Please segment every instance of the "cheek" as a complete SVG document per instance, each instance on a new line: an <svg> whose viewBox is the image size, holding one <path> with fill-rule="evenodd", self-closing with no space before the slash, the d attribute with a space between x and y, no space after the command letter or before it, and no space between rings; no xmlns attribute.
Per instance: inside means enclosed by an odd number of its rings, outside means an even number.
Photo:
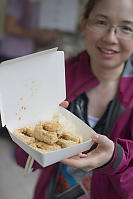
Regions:
<svg viewBox="0 0 133 199"><path fill-rule="evenodd" d="M89 54L90 54L95 50L98 39L99 40L98 36L95 35L95 33L91 33L86 36L85 37L86 44L86 48Z"/></svg>
<svg viewBox="0 0 133 199"><path fill-rule="evenodd" d="M126 44L124 41L121 45L121 49L123 56L124 56L128 59L133 52L133 41L129 41L127 42L126 40Z"/></svg>

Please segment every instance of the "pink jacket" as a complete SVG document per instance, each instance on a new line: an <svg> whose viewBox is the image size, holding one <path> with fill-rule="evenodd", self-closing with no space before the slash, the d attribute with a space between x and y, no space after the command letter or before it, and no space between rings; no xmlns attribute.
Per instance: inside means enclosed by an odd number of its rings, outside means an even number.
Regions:
<svg viewBox="0 0 133 199"><path fill-rule="evenodd" d="M91 189L91 199L98 199L133 199L133 66L131 60L129 59L126 64L125 69L121 78L117 96L123 109L122 113L118 117L108 137L115 142L115 150L114 155L112 161L108 164L99 169L95 169L93 173ZM67 100L72 101L78 96L82 93L89 89L98 85L99 84L98 80L94 76L91 71L89 63L89 57L86 51L83 51L77 56L71 58L66 61L66 84ZM48 194L50 190L50 183L52 180L55 172L57 168L58 164L55 164L50 166L43 169L42 170L40 177L36 186L34 199L49 199ZM18 147L16 149L16 159L18 164L24 167L26 161L27 155L23 150ZM41 167L36 163L34 163L34 170Z"/></svg>

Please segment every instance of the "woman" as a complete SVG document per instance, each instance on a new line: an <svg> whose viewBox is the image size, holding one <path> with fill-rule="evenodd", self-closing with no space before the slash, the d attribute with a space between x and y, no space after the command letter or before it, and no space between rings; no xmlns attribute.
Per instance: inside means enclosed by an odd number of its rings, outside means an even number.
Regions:
<svg viewBox="0 0 133 199"><path fill-rule="evenodd" d="M81 52L80 54L67 60L66 63L66 75L67 99L70 103L68 109L80 118L90 126L97 132L92 138L96 143L89 152L85 154L81 154L63 161L64 164L53 165L42 170L42 172L35 191L35 199L64 198L78 198L83 199L87 198L96 199L133 199L133 91L132 87L133 77L133 65L130 57L133 51L133 11L132 0L89 0L85 10L84 16L82 22L82 31L86 41L86 51ZM21 164L20 158L18 156L22 154L21 149L17 149L16 154L18 163ZM67 101L61 105L67 106ZM54 179L56 176L56 183Z"/></svg>

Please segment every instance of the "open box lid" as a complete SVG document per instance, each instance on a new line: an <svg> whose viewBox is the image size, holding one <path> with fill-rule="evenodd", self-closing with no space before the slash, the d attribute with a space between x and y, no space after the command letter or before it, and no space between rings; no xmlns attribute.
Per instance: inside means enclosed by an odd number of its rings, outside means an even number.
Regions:
<svg viewBox="0 0 133 199"><path fill-rule="evenodd" d="M58 105L66 98L65 80L64 51L57 51L57 48L52 49L36 53L15 59L4 62L0 64L0 107L1 111L2 125L4 126L6 125L9 130L12 131L15 129L23 127L28 125L32 125L40 121L46 119L53 114Z"/></svg>

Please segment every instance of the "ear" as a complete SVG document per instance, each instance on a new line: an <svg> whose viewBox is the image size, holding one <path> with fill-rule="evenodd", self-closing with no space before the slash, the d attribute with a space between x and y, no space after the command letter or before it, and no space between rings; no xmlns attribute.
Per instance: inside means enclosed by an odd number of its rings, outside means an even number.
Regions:
<svg viewBox="0 0 133 199"><path fill-rule="evenodd" d="M86 19L84 18L82 18L81 23L81 31L83 35L84 36L85 36L86 30Z"/></svg>

